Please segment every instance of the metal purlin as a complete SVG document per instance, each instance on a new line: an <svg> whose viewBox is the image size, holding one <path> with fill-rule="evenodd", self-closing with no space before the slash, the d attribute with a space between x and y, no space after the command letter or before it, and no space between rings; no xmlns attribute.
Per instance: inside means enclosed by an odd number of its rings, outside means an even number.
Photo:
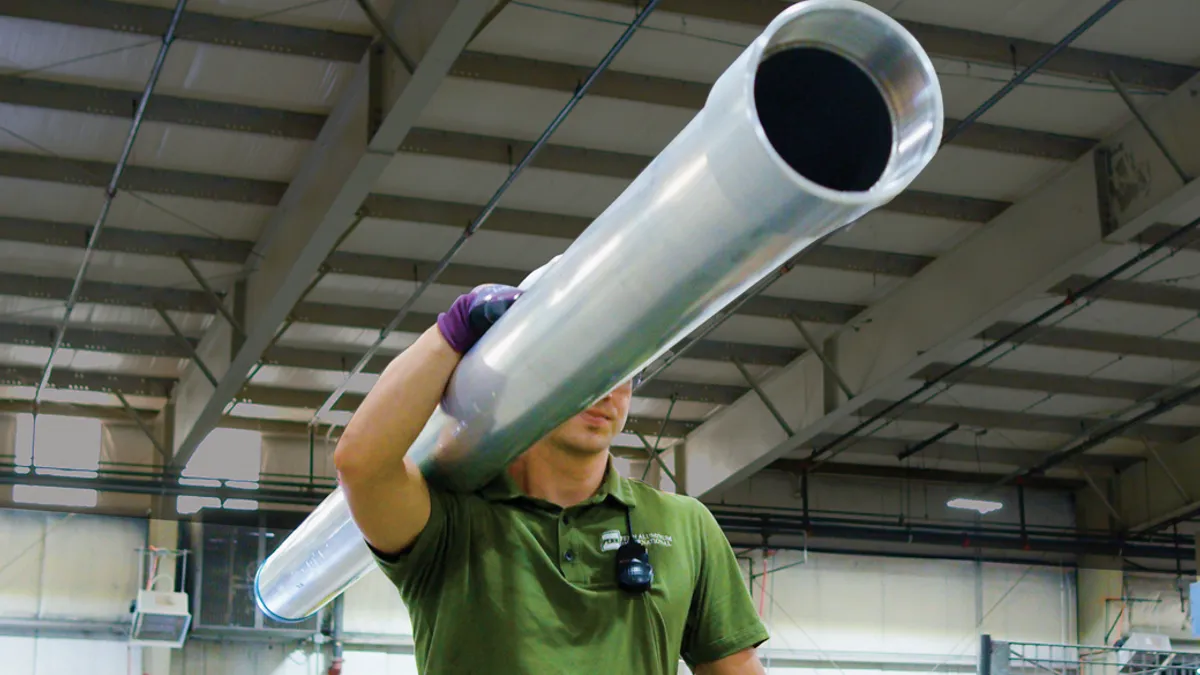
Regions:
<svg viewBox="0 0 1200 675"><path fill-rule="evenodd" d="M82 260L66 302L64 315L56 331L54 341L41 376L34 393L33 403L35 414L42 390L48 385L51 376L54 356L61 347L70 318L79 296L90 260L117 193L119 183L127 164L142 124L149 100L154 91L170 48L174 41L177 28L188 0L178 0L139 102L133 117L130 129L106 190L106 196L85 248Z"/></svg>
<svg viewBox="0 0 1200 675"><path fill-rule="evenodd" d="M344 393L352 379L360 374L381 347L385 339L406 317L415 303L443 272L465 243L486 221L497 207L500 200L519 176L528 166L615 58L658 5L661 0L650 0L629 25L588 77L580 84L573 95L497 190L474 220L470 223L418 288L405 302L390 322L381 330L378 338L363 355L344 380L329 396L309 422L310 426L318 424L321 417L329 412Z"/></svg>

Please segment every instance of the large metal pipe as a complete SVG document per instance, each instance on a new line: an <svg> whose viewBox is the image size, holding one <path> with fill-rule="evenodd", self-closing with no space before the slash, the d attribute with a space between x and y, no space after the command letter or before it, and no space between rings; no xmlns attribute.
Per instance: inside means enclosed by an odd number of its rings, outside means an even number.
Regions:
<svg viewBox="0 0 1200 675"><path fill-rule="evenodd" d="M527 447L652 362L785 261L901 193L935 155L942 134L943 102L934 67L914 38L886 14L853 0L810 0L787 7L717 80L702 111L541 277L483 339L461 361L439 406L409 452L430 482L452 490L473 490L499 473ZM372 569L373 560L339 490L329 496L259 569L254 588L260 609L277 620L291 621L306 619Z"/></svg>

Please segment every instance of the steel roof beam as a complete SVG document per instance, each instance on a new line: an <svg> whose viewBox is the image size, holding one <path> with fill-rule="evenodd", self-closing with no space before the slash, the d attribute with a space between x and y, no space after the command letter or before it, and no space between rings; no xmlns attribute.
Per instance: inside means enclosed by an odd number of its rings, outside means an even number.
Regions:
<svg viewBox="0 0 1200 675"><path fill-rule="evenodd" d="M97 245L98 250L175 257L182 253L192 259L212 262L243 263L253 247L252 241L170 234L108 227ZM931 257L823 244L804 257L804 266L904 277L912 277L932 261ZM421 281L434 266L435 262L366 254L334 251L325 262L332 272L360 276ZM81 248L92 231L89 225L0 216L0 240L17 241ZM1112 281L1095 298L1200 311L1200 290L1131 281ZM490 282L516 284L529 271L454 263L442 275L443 284L471 286ZM470 205L421 200L421 204L396 215L449 225L456 222L455 216L470 209ZM1074 274L1054 287L1051 292L1065 295L1090 283L1092 278ZM572 228L556 235L566 240L578 235L586 225L586 218L564 226ZM535 226L521 233L542 234L543 228ZM1170 226L1156 226L1159 234L1169 234ZM1192 242L1186 242L1175 248L1199 245ZM522 222L512 223L513 227L522 227Z"/></svg>
<svg viewBox="0 0 1200 675"><path fill-rule="evenodd" d="M168 257L187 256L194 261L242 264L253 248L253 242L228 239L169 234L140 230L106 227L96 244L96 250ZM0 216L0 240L79 248L85 246L92 229L91 225Z"/></svg>
<svg viewBox="0 0 1200 675"><path fill-rule="evenodd" d="M51 375L49 387L59 389L84 390L102 392L119 392L127 396L161 397L165 398L169 396L176 380L169 378L151 377L92 371L85 371L56 368ZM15 386L34 386L41 377L41 369L25 366L0 366L0 385Z"/></svg>
<svg viewBox="0 0 1200 675"><path fill-rule="evenodd" d="M1017 323L999 322L981 332L977 337L986 342L1002 341L1008 344L1026 344L1057 348L1122 355L1133 355L1154 358L1195 362L1200 360L1200 343L1192 341L1062 327L1052 327L1027 331L1012 338Z"/></svg>
<svg viewBox="0 0 1200 675"><path fill-rule="evenodd" d="M1016 325L999 321L976 336L983 341L1016 340L1026 344L1120 355L1133 355L1200 363L1200 344L1195 342L1070 328L1052 327L1029 332L1016 338L1009 337ZM97 282L88 282L83 293L89 303L153 309L155 301L172 311L211 314L211 307L203 293L190 290ZM731 355L754 365L785 365L800 355L800 349L715 341L705 341L688 351L688 359L727 361ZM62 278L7 274L0 273L0 294L56 300L62 300L69 289ZM375 328L385 325L378 320L365 322L353 316L358 309L352 307L345 311L327 309L329 305L302 304L297 307L306 321L322 325ZM338 322L342 320L350 321L349 325Z"/></svg>
<svg viewBox="0 0 1200 675"><path fill-rule="evenodd" d="M164 194L238 203L279 206L289 184L281 182L130 165L122 176L120 189L153 194ZM0 151L0 176L99 187L103 187L112 164L101 162L4 151ZM1008 202L908 190L881 209L885 211L976 223L986 222L1008 207ZM367 194L361 203L363 214L380 218L403 219L392 215L418 209L427 204L437 205L445 203L391 195ZM543 226L540 233L561 236L568 232L581 232L590 222L589 218L542 213L538 221L519 225L522 229ZM496 226L489 220L489 229L511 231L517 211L498 209L493 219L507 214L510 218ZM459 204L457 209L475 213L482 206ZM379 160L381 174L387 163ZM455 220L454 224L461 227L463 221ZM388 150L389 162L394 153Z"/></svg>
<svg viewBox="0 0 1200 675"><path fill-rule="evenodd" d="M185 13L179 27L178 39L193 42L352 63L356 63L364 54L371 40L370 36L350 34L190 11ZM8 16L138 35L159 36L166 30L171 12L163 8L106 0L15 0L0 4L0 13Z"/></svg>
<svg viewBox="0 0 1200 675"><path fill-rule="evenodd" d="M327 117L320 114L175 96L158 95L148 105L145 119L156 122L257 134L307 141L315 140ZM137 100L138 92L80 84L66 83L0 74L0 103L126 118ZM1095 145L1095 140L1054 133L977 123L950 143L957 146L1064 161L1074 160ZM508 164L511 156L521 156L532 146L532 141L415 127L405 138L399 150L490 161ZM634 154L548 144L531 165L540 168L625 178L634 178L652 158ZM554 68L553 63L524 61L520 63L529 78L530 69ZM957 125L958 120L946 119L945 128L950 129ZM503 64L506 57L493 57Z"/></svg>
<svg viewBox="0 0 1200 675"><path fill-rule="evenodd" d="M1022 370L1007 369L989 366L985 367L971 367L960 370L952 376L951 382L998 388L1046 392L1052 394L1073 395L1137 401L1154 397L1162 392L1164 386L1149 383ZM914 374L913 379L924 380L939 377L953 366L949 363L932 363Z"/></svg>
<svg viewBox="0 0 1200 675"><path fill-rule="evenodd" d="M976 31L900 20L932 57L963 60L1015 70L1023 68L1051 48L1049 44ZM1108 71L1115 71L1123 81L1141 87L1162 91L1172 91L1197 72L1194 68L1146 59L1077 48L1068 48L1041 69L1044 73L1105 83ZM785 3L776 0L665 0L660 7L660 11L758 27L764 26L780 12ZM596 0L609 4L628 6L626 0Z"/></svg>
<svg viewBox="0 0 1200 675"><path fill-rule="evenodd" d="M79 328L69 328L63 342L63 349L125 355L170 357L180 359L190 358L190 352L175 339L168 336ZM279 346L269 349L263 360L267 365L308 370L347 371L361 356L355 352ZM638 391L638 398L668 398L675 396L678 400L718 404L731 403L747 390L743 387L726 385L654 380ZM53 325L43 325L0 323L0 344L15 344L39 347L49 347L53 340ZM373 359L363 371L368 374L379 374L395 354L385 354ZM191 339L193 345L198 341Z"/></svg>
<svg viewBox="0 0 1200 675"><path fill-rule="evenodd" d="M117 404L112 406L44 401L38 405L37 414L97 419L126 424L131 424L129 413ZM268 434L299 436L308 436L308 423L227 415L222 418L217 427L223 428L253 430ZM0 413L33 413L32 400L14 399L0 399ZM159 414L161 410L139 409L135 408L135 412L144 424L152 425ZM322 425L316 429L319 434L323 434L328 425ZM334 429L334 439L339 435L341 429Z"/></svg>
<svg viewBox="0 0 1200 675"><path fill-rule="evenodd" d="M152 309L158 304L171 311L211 315L211 305L203 292L124 284L90 282L83 287L85 302L110 306ZM733 355L747 363L764 366L783 366L800 356L801 349L739 342L726 342L705 339L689 351L687 358L704 361L728 361ZM305 322L338 327L379 328L383 326L381 310L375 310L375 322L363 321L359 314L364 308L349 307L342 311L338 306L301 303L296 310L297 319ZM62 300L69 289L64 279L0 274L0 295L57 300ZM69 327L67 340L98 339L99 333ZM435 316L418 314L410 327L420 333L433 324ZM18 334L35 339L45 328L38 326L22 326ZM135 346L144 343L133 337L128 337L126 344ZM88 338L75 338L81 332ZM113 349L117 353L127 353Z"/></svg>
<svg viewBox="0 0 1200 675"><path fill-rule="evenodd" d="M1072 436L1100 426L1105 420L1100 417L1054 415L929 403L917 405L911 408L903 407L887 413L883 412L892 401L880 398L861 407L858 413L864 416L883 414L883 419L946 424L958 423L966 426L984 429L1003 429L1017 431L1051 433ZM1121 431L1120 437L1157 443L1178 443L1200 433L1200 427L1169 424L1146 423Z"/></svg>
<svg viewBox="0 0 1200 675"><path fill-rule="evenodd" d="M181 22L179 40L356 63L371 42L368 36L188 11ZM3 4L3 15L151 36L161 35L171 16L167 9L105 0L20 0ZM903 20L902 24L917 38L930 56L998 66L1008 70L1023 68L1050 48L1049 44L975 31ZM1105 83L1110 70L1130 86L1162 91L1173 90L1197 72L1192 67L1078 48L1067 48L1041 70L1048 74ZM771 0L748 2L744 0L669 0L660 7L660 11L763 27L785 7L784 3ZM630 9L628 0L598 0Z"/></svg>
<svg viewBox="0 0 1200 675"><path fill-rule="evenodd" d="M51 388L95 391L134 396L168 398L177 383L176 379L57 368L51 376ZM252 384L242 388L237 397L237 401L275 407L313 409L319 407L328 394L322 391L286 388ZM40 368L25 366L0 366L0 385L17 386L33 386L41 376ZM625 429L631 433L652 433L662 427L660 419L630 416ZM695 422L672 420L667 423L665 435L674 438L681 437L696 426ZM335 409L352 412L361 402L363 395L349 394L343 397Z"/></svg>
<svg viewBox="0 0 1200 675"><path fill-rule="evenodd" d="M1150 399L1161 391L1160 386L1149 383L987 367L965 369L957 374L955 381L967 384L1010 389L1128 400ZM103 353L190 358L190 353L170 336L71 327L66 334L63 348ZM268 365L309 370L345 371L359 359L360 353L343 350L277 346L269 349L262 360ZM675 395L679 400L728 405L750 390L745 386L677 382L655 379L638 391L641 398L669 398ZM53 326L0 322L0 344L16 344L48 348L53 338ZM917 372L912 378L919 380L935 377L945 372L952 364L935 362ZM390 353L374 358L363 371L369 374L379 374L394 355Z"/></svg>
<svg viewBox="0 0 1200 675"><path fill-rule="evenodd" d="M1200 201L1200 182L1183 183L1145 129L1133 119L1062 173L998 216L949 253L942 256L856 320L854 331L844 331L827 341L838 371L856 393L854 398L829 396L824 369L815 356L805 355L763 385L798 434L789 438L771 426L770 414L754 396L746 396L710 418L687 438L688 494L704 495L746 477L775 459L810 445L812 436L830 432L839 423L852 422L851 434L868 428L889 406L878 403L927 365L950 360L948 355L974 336L1072 277L1082 267L1129 245L1147 229L1177 215L1183 207ZM1199 76L1162 99L1145 113L1191 176L1200 173L1200 129L1190 122L1200 117ZM994 411L970 412L960 408L920 404L892 411L890 417L1027 429L1044 426L1041 419ZM1138 438L1149 433L1156 442L1177 442L1194 428L1146 424L1128 432ZM1009 339L1019 341L1060 329L1037 326ZM938 394L931 380L915 391L917 403ZM827 459L846 447L818 447L817 452ZM1080 429L1049 425L1070 436ZM974 359L1003 347L989 344ZM1058 308L1066 307L1074 298L1066 295ZM1113 292L1129 287L1120 281ZM955 359L955 365L977 365Z"/></svg>
<svg viewBox="0 0 1200 675"><path fill-rule="evenodd" d="M998 445L939 441L926 446L917 457L905 461L904 465L920 465L927 460L935 462L944 460L978 464L1024 466L1043 461L1050 451L1031 448L1016 448ZM871 456L897 458L914 443L911 439L891 438L875 436L863 436L855 439L852 447L841 459L845 462L851 461L850 456ZM1118 470L1140 461L1142 457L1122 454L1084 454L1074 458L1064 467L1082 466ZM835 439L836 434L818 434L811 442L812 447L819 447ZM813 470L820 472L828 465L837 462L828 462Z"/></svg>

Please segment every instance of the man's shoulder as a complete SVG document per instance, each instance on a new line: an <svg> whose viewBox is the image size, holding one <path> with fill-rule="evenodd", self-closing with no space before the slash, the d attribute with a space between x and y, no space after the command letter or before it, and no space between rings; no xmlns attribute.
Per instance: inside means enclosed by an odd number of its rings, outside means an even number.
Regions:
<svg viewBox="0 0 1200 675"><path fill-rule="evenodd" d="M683 494L670 492L636 479L631 478L627 480L635 500L639 505L644 504L658 510L674 515L697 517L707 513L707 507L696 498Z"/></svg>

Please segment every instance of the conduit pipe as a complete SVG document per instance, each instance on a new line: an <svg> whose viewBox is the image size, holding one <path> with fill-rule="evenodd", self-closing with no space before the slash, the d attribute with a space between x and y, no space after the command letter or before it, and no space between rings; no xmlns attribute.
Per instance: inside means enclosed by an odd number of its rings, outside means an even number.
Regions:
<svg viewBox="0 0 1200 675"><path fill-rule="evenodd" d="M942 134L943 106L940 87L932 64L913 36L886 14L855 0L811 0L786 7L716 81L702 110L648 167L591 225L460 362L439 407L407 453L431 483L444 490L471 491L495 476L531 444L641 370L801 251L893 199L911 184L936 153ZM280 621L304 620L372 569L374 562L339 490L330 495L259 569L255 582L256 601L266 614Z"/></svg>
<svg viewBox="0 0 1200 675"><path fill-rule="evenodd" d="M48 385L51 376L54 358L61 347L70 318L79 296L90 260L115 198L120 180L126 167L142 124L147 106L156 86L168 52L175 39L175 34L188 0L178 0L146 84L135 111L127 137L109 182L106 187L105 198L86 245L81 263L66 301L64 314L55 332L55 337L41 377L35 389L33 405L36 412L42 390Z"/></svg>

